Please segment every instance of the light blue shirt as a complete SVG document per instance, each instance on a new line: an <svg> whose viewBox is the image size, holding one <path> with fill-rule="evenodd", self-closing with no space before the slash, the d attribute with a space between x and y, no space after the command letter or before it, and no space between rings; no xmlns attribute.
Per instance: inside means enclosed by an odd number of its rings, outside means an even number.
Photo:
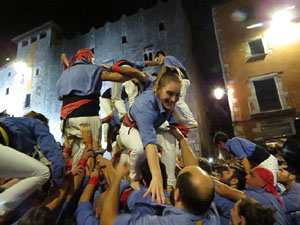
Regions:
<svg viewBox="0 0 300 225"><path fill-rule="evenodd" d="M77 209L75 213L77 225L99 225L100 223L100 219L96 218L94 215L93 210L92 203L88 201L84 201L86 202L80 202Z"/></svg>
<svg viewBox="0 0 300 225"><path fill-rule="evenodd" d="M260 203L265 206L267 206L273 209L275 213L276 222L273 224L278 225L286 225L287 223L287 219L284 210L283 206L281 206L281 205L277 198L272 194L267 192L265 189L261 188L256 188L250 185L248 185L247 190L244 191L245 195L246 193L247 198L252 198L256 200Z"/></svg>
<svg viewBox="0 0 300 225"><path fill-rule="evenodd" d="M226 143L224 148L230 153L231 153L238 157L238 159L248 158L248 157L252 156L252 155L255 150L256 146L257 145L252 142L242 138L235 137L233 138L228 140Z"/></svg>
<svg viewBox="0 0 300 225"><path fill-rule="evenodd" d="M216 207L220 217L220 221L222 225L230 225L231 215L231 210L234 206L235 202L232 201L219 195L220 194L215 193L214 204L215 202Z"/></svg>
<svg viewBox="0 0 300 225"><path fill-rule="evenodd" d="M73 95L77 96L98 95L100 96L100 92L102 84L101 79L101 74L104 70L104 68L100 66L95 65L84 60L78 60L69 68L64 71L61 76L56 83L58 99L62 100L64 96Z"/></svg>
<svg viewBox="0 0 300 225"><path fill-rule="evenodd" d="M148 144L157 144L156 132L155 129L162 125L167 119L170 124L175 123L175 119L173 116L173 110L165 110L161 102L157 97L152 91L146 91L139 95L134 102L130 109L130 114L131 118L135 121L139 130L142 140L143 145L144 149Z"/></svg>
<svg viewBox="0 0 300 225"><path fill-rule="evenodd" d="M300 211L300 183L297 183L288 191L283 192L282 196L280 197L282 201L283 205L284 208L286 212L289 212Z"/></svg>
<svg viewBox="0 0 300 225"><path fill-rule="evenodd" d="M184 72L187 72L186 69L183 65L178 59L173 56L165 56L165 57L162 62L162 66L172 66L180 68L184 70L186 71Z"/></svg>

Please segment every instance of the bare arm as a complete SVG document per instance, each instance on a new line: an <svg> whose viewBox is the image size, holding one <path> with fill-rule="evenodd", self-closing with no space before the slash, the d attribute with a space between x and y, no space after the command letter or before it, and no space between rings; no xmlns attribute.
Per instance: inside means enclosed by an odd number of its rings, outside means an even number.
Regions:
<svg viewBox="0 0 300 225"><path fill-rule="evenodd" d="M178 129L174 126L169 126L170 129L169 132L170 133L177 139L180 144L182 156L184 166L198 166L198 162L196 157L194 153L190 147L188 143L184 137Z"/></svg>
<svg viewBox="0 0 300 225"><path fill-rule="evenodd" d="M246 194L243 192L236 189L232 188L227 185L222 183L214 178L213 178L215 185L215 191L222 196L233 201L238 201L243 198L246 198Z"/></svg>
<svg viewBox="0 0 300 225"><path fill-rule="evenodd" d="M158 156L157 151L157 146L153 144L149 144L145 147L146 151L147 159L149 167L151 172L152 178L150 185L147 192L144 195L145 198L151 191L152 195L152 201L154 201L156 195L157 202L160 204L164 204L165 202L165 198L163 190L163 185L161 171L160 169Z"/></svg>
<svg viewBox="0 0 300 225"><path fill-rule="evenodd" d="M247 158L243 158L245 159L242 159L242 163L247 174L251 173L250 172L250 164Z"/></svg>
<svg viewBox="0 0 300 225"><path fill-rule="evenodd" d="M119 194L118 196L121 181L123 177L129 170L129 165L127 164L120 163L117 167L116 172L116 176L112 184L109 189L106 197L104 201L104 203L102 215L106 215L101 218L101 220L100 224L103 225L112 225L117 217L118 216L119 204Z"/></svg>
<svg viewBox="0 0 300 225"><path fill-rule="evenodd" d="M101 80L104 81L121 82L121 83L126 81L130 79L130 77L122 75L122 74L114 72L111 72L103 71L101 75Z"/></svg>
<svg viewBox="0 0 300 225"><path fill-rule="evenodd" d="M94 192L95 189L95 185L91 184L87 184L87 185L84 190L80 198L79 203L81 202L88 201L89 201ZM91 175L91 179L93 177L97 177L98 179L99 173L99 172L97 168L95 168Z"/></svg>

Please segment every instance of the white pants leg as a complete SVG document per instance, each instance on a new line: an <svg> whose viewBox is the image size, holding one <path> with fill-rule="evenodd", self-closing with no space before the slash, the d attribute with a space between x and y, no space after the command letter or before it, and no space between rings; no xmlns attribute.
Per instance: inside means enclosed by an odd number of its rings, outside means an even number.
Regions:
<svg viewBox="0 0 300 225"><path fill-rule="evenodd" d="M74 136L76 137L73 144L72 149L73 162L72 167L75 167L80 159L82 154L85 147L85 145L82 138L80 128L81 130L81 125L89 125L91 130L92 139L97 141L99 147L98 150L100 148L101 144L101 120L99 116L93 116L91 117L79 117L71 118L67 119L66 125L65 128L65 132L67 136ZM61 123L61 127L62 129L63 120ZM93 149L96 150L98 149Z"/></svg>
<svg viewBox="0 0 300 225"><path fill-rule="evenodd" d="M107 116L113 112L112 102L111 99L104 98L100 97L100 102L101 106L106 114L106 116ZM108 127L108 125L106 122L103 126L104 130L104 134L106 140L107 137Z"/></svg>
<svg viewBox="0 0 300 225"><path fill-rule="evenodd" d="M267 159L260 163L259 166L263 167L270 170L273 174L274 178L274 185L278 184L277 183L277 178L278 166L278 162L276 158L272 155L270 155Z"/></svg>
<svg viewBox="0 0 300 225"><path fill-rule="evenodd" d="M112 102L115 106L118 111L120 120L122 118L123 118L126 112L126 110L124 102L121 97L122 91L122 83L112 82Z"/></svg>
<svg viewBox="0 0 300 225"><path fill-rule="evenodd" d="M168 186L174 186L176 182L175 174L176 160L176 140L173 135L172 135L166 131L161 131L160 129L157 133L157 140L158 144L162 147L162 153L161 162L164 163L168 177L167 182Z"/></svg>
<svg viewBox="0 0 300 225"><path fill-rule="evenodd" d="M184 117L188 122L189 126L197 126L198 124L188 106L185 101L185 98L188 90L190 86L190 81L187 79L183 79L182 82L181 93L179 99L176 104L181 110L183 112L184 116Z"/></svg>
<svg viewBox="0 0 300 225"><path fill-rule="evenodd" d="M125 90L128 96L129 103L129 107L131 107L131 106L138 95L138 87L130 80L125 82Z"/></svg>
<svg viewBox="0 0 300 225"><path fill-rule="evenodd" d="M140 179L140 167L142 163L146 158L146 154L144 150L141 137L138 130L136 129L127 127L122 124L120 129L119 132L121 145L125 147L127 151L131 151L129 158L130 166L130 175L131 179L136 180ZM130 132L128 132L129 130L130 128Z"/></svg>
<svg viewBox="0 0 300 225"><path fill-rule="evenodd" d="M15 208L25 199L42 185L49 179L50 175L49 168L44 165L40 162L29 156L11 148L4 146L0 144L0 177L13 178L25 178L20 181L0 194L0 216L4 215Z"/></svg>

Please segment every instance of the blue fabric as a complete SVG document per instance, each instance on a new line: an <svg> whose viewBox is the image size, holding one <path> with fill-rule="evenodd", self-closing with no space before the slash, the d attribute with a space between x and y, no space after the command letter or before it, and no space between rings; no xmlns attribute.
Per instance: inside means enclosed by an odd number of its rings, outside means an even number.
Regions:
<svg viewBox="0 0 300 225"><path fill-rule="evenodd" d="M228 140L225 145L225 149L229 152L233 154L238 157L238 159L248 158L248 157L252 156L252 155L255 150L256 144L253 143L247 140L242 138L235 137L233 138Z"/></svg>
<svg viewBox="0 0 300 225"><path fill-rule="evenodd" d="M187 72L186 68L183 65L178 59L173 56L165 56L165 57L162 62L162 66L174 66L182 69L186 71Z"/></svg>
<svg viewBox="0 0 300 225"><path fill-rule="evenodd" d="M77 225L99 225L100 223L100 219L97 219L94 215L92 206L91 202L87 201L85 202L80 202L76 211L75 215L76 217Z"/></svg>
<svg viewBox="0 0 300 225"><path fill-rule="evenodd" d="M109 123L109 125L113 127L120 126L121 126L121 122L119 118L118 111L116 108L113 113L112 117ZM126 104L125 105L126 107Z"/></svg>
<svg viewBox="0 0 300 225"><path fill-rule="evenodd" d="M196 216L180 209L172 206L165 206L162 216L144 215L144 216L138 213L134 214L121 214L115 219L114 225L123 225L128 224L126 225L141 224L146 225L150 224L161 225L170 225L168 224L177 225L195 225L198 221L202 221L202 225L218 225L220 224L218 216L212 213L217 213L210 211L204 216Z"/></svg>
<svg viewBox="0 0 300 225"><path fill-rule="evenodd" d="M104 70L104 68L100 66L95 65L84 60L78 60L68 69L66 69L56 83L58 99L62 100L64 96L73 95L79 96L96 95L100 96L100 92L102 84L101 79L101 74Z"/></svg>
<svg viewBox="0 0 300 225"><path fill-rule="evenodd" d="M215 193L214 204L215 202L216 207L220 217L220 221L222 225L228 225L230 224L231 216L231 210L234 206L235 202L232 201L219 195L220 194Z"/></svg>
<svg viewBox="0 0 300 225"><path fill-rule="evenodd" d="M173 123L174 121L173 110L165 110L162 105L160 101L152 91L146 91L138 96L134 102L130 109L130 114L136 123L142 138L143 145L144 149L148 144L157 144L156 132L155 129L157 128L167 120Z"/></svg>
<svg viewBox="0 0 300 225"><path fill-rule="evenodd" d="M154 86L154 82L156 78L150 75L148 75L148 77L147 81L143 82L140 82L140 88L139 92L142 93L145 91L152 90Z"/></svg>
<svg viewBox="0 0 300 225"><path fill-rule="evenodd" d="M284 209L280 204L278 200L273 194L266 192L266 190L261 188L256 188L250 185L248 185L247 190L244 191L245 195L246 193L247 198L252 198L256 200L262 204L262 205L267 206L271 208L275 211L275 216L276 220L275 224L278 225L286 225L287 223L287 219L285 214Z"/></svg>
<svg viewBox="0 0 300 225"><path fill-rule="evenodd" d="M288 212L300 211L300 184L298 183L297 183L288 191L283 192L281 198L283 205L285 211Z"/></svg>
<svg viewBox="0 0 300 225"><path fill-rule="evenodd" d="M133 67L137 69L142 70L146 67L147 67L146 62L144 61L129 61L132 65Z"/></svg>
<svg viewBox="0 0 300 225"><path fill-rule="evenodd" d="M52 174L52 178L57 185L61 185L63 182L63 177L65 170L65 164L63 159L62 150L57 144L52 134L50 133L48 125L37 119L29 117L10 117L6 118L1 118L0 121L9 128L13 136L13 142L12 147L17 150L21 152L26 154L34 152L34 146L39 146L40 150L48 160L52 162L51 169Z"/></svg>

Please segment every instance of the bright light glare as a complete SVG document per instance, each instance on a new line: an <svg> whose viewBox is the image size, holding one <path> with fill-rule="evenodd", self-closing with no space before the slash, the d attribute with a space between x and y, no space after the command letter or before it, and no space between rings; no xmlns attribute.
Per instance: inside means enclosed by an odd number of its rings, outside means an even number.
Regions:
<svg viewBox="0 0 300 225"><path fill-rule="evenodd" d="M291 22L292 20L292 15L290 11L288 10L282 10L278 12L277 12L272 16L271 27L266 31L265 36L265 37L270 45L282 45L291 43L295 41L299 38L300 38L300 28L299 24ZM288 9L291 8L290 6Z"/></svg>
<svg viewBox="0 0 300 225"><path fill-rule="evenodd" d="M6 58L6 61L9 61L10 59L11 58Z"/></svg>
<svg viewBox="0 0 300 225"><path fill-rule="evenodd" d="M256 23L258 24L254 24L246 27L248 29L250 29L263 26L263 23Z"/></svg>
<svg viewBox="0 0 300 225"><path fill-rule="evenodd" d="M19 73L24 73L24 70L25 72L28 68L27 64L23 62L16 62L14 65L14 67L18 74Z"/></svg>
<svg viewBox="0 0 300 225"><path fill-rule="evenodd" d="M217 88L214 90L214 94L215 98L219 100L220 99L223 97L225 92L224 91L222 88Z"/></svg>
<svg viewBox="0 0 300 225"><path fill-rule="evenodd" d="M210 156L208 160L211 164L213 162L213 158L211 157Z"/></svg>

